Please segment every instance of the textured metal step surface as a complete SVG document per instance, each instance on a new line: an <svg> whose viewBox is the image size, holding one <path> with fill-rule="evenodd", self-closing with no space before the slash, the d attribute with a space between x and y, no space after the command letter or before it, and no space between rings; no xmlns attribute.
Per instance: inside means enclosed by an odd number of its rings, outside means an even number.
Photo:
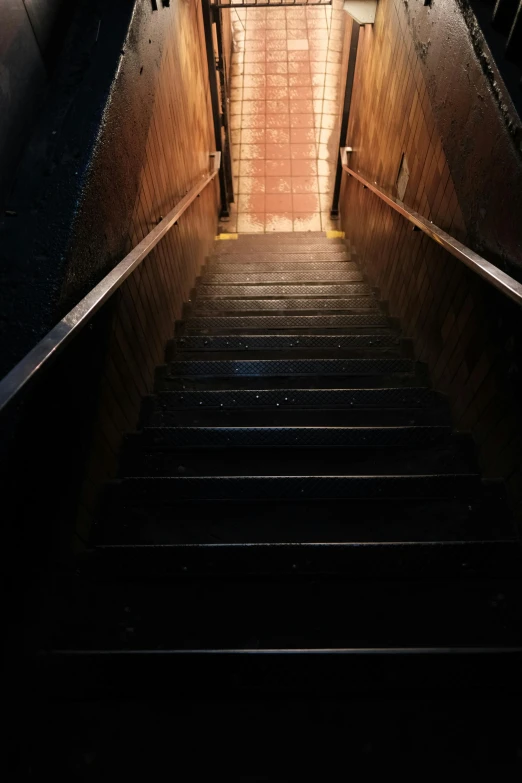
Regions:
<svg viewBox="0 0 522 783"><path fill-rule="evenodd" d="M233 390L169 391L161 392L156 398L157 404L173 409L203 408L242 410L240 409L281 408L289 407L298 408L329 409L376 408L426 408L441 404L441 397L428 387L408 387L326 389L282 389Z"/></svg>
<svg viewBox="0 0 522 783"><path fill-rule="evenodd" d="M325 310L330 311L379 310L378 302L371 296L361 296L357 297L348 297L340 299L328 298L280 299L196 299L193 304L193 311L198 314L204 314L218 312L226 312L230 313L255 311L262 313L272 311L280 312L289 311L301 312L306 310L321 311Z"/></svg>
<svg viewBox="0 0 522 783"><path fill-rule="evenodd" d="M210 266L214 263L224 263L226 258L226 263L231 264L242 264L275 263L281 266L298 262L320 263L325 262L350 262L351 256L346 249L309 252L287 252L285 247L285 252L268 252L263 249L252 252L245 251L234 254L230 254L215 256L210 259Z"/></svg>
<svg viewBox="0 0 522 783"><path fill-rule="evenodd" d="M288 261L283 264L277 261L269 262L264 262L260 261L253 263L241 261L233 262L220 260L211 262L205 267L205 271L214 274L222 273L245 272L255 273L268 272L294 271L301 272L322 272L339 271L345 266L351 270L358 269L354 262L338 260L340 261Z"/></svg>
<svg viewBox="0 0 522 783"><path fill-rule="evenodd" d="M279 242L291 242L296 240L301 241L312 239L328 239L326 231L304 231L293 231L295 232L276 231L265 234L261 234L248 232L244 232L238 233L238 239L229 241L252 241L256 243L264 241L268 241L273 239Z"/></svg>
<svg viewBox="0 0 522 783"><path fill-rule="evenodd" d="M276 359L264 360L176 360L169 363L166 376L251 376L309 375L313 376L330 375L372 375L400 373L414 373L415 365L412 360L397 358L374 358L371 359L296 359L280 360Z"/></svg>
<svg viewBox="0 0 522 783"><path fill-rule="evenodd" d="M164 392L159 392L157 396L146 398L142 406L140 423L144 426L254 426L382 426L447 425L451 423L451 416L447 405L437 403L428 407L358 407L306 408L284 403L272 407L242 408L219 406L215 407L194 405L184 408L169 405L168 396L163 397Z"/></svg>
<svg viewBox="0 0 522 783"><path fill-rule="evenodd" d="M374 349L399 348L401 344L401 338L393 334L377 334L368 335L303 335L299 336L285 335L211 335L207 336L197 335L189 335L177 338L174 342L176 350L186 352L209 351L245 351L268 350L325 350Z"/></svg>
<svg viewBox="0 0 522 783"><path fill-rule="evenodd" d="M272 232L268 234L259 234L239 233L235 239L217 240L214 244L214 248L225 246L244 244L258 247L267 244L275 244L278 246L290 244L335 242L345 242L341 237L328 238L325 232Z"/></svg>
<svg viewBox="0 0 522 783"><path fill-rule="evenodd" d="M450 442L451 428L442 426L413 426L410 427L165 427L146 428L139 437L139 447L147 449L181 448L188 447L261 447L290 446L295 448L304 446L325 447L341 447L354 446L361 447L409 445L432 445Z"/></svg>
<svg viewBox="0 0 522 783"><path fill-rule="evenodd" d="M115 493L113 498L118 502L151 506L172 504L179 500L224 499L280 500L287 499L330 499L351 498L368 500L383 498L428 498L479 497L482 483L476 474L456 474L458 475L340 476L274 476L164 477L126 478L111 485Z"/></svg>
<svg viewBox="0 0 522 783"><path fill-rule="evenodd" d="M218 298L222 299L237 298L261 299L282 298L330 297L334 298L356 296L371 296L372 292L370 287L362 282L353 284L327 285L275 285L229 286L199 285L196 291L197 299Z"/></svg>
<svg viewBox="0 0 522 783"><path fill-rule="evenodd" d="M253 285L315 283L339 283L363 281L363 273L353 264L345 264L334 270L314 271L315 270L305 271L277 270L264 273L233 271L218 273L208 271L201 277L201 285Z"/></svg>
<svg viewBox="0 0 522 783"><path fill-rule="evenodd" d="M243 253L251 254L261 252L278 253L282 255L289 253L305 253L350 252L342 240L329 240L304 243L275 243L273 240L259 245L256 243L237 242L239 241L217 243L213 250L213 257L220 256L237 255Z"/></svg>
<svg viewBox="0 0 522 783"><path fill-rule="evenodd" d="M192 316L185 321L185 328L189 334L223 330L239 330L243 332L251 330L280 330L303 329L311 330L320 329L379 327L389 326L388 319L384 315L377 313L370 313L366 314L318 315L253 316L237 317L233 316L217 317Z"/></svg>

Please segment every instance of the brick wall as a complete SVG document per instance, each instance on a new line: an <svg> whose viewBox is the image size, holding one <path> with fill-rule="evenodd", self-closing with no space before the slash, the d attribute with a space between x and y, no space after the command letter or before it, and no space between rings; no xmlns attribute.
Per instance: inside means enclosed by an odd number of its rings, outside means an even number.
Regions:
<svg viewBox="0 0 522 783"><path fill-rule="evenodd" d="M400 318L405 334L414 340L417 357L428 364L434 386L449 396L456 429L472 432L477 444L480 463L486 477L505 477L515 502L519 501L522 482L521 463L520 388L521 349L517 335L521 333L522 314L516 306L496 292L420 232L413 232L411 225L356 181L344 175L341 193L342 226L355 249L365 273L389 303L391 314ZM405 156L409 175L403 174L402 183L407 182L402 201L463 242L469 241L452 173L444 152L446 140L441 137L429 100L421 64L414 46L405 13L399 0L380 0L375 24L361 29L347 144L354 148L349 165L396 196L401 162Z"/></svg>
<svg viewBox="0 0 522 783"><path fill-rule="evenodd" d="M122 435L136 428L142 397L152 390L155 367L163 362L166 342L173 336L175 323L202 264L208 254L216 232L218 208L218 188L215 179L116 294L100 393L97 418L80 507L78 533L83 540L87 539L101 485L116 474ZM173 13L163 16L169 26L155 90L154 105L133 216L127 238L127 249L134 247L176 204L210 167L209 153L214 147L203 28L200 3L177 2Z"/></svg>

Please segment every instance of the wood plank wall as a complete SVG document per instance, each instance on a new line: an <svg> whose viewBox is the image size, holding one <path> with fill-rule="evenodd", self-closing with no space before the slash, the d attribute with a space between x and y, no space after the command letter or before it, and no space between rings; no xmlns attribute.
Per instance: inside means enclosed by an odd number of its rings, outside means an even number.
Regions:
<svg viewBox="0 0 522 783"><path fill-rule="evenodd" d="M208 255L217 230L218 190L215 179L117 293L100 392L98 413L80 506L77 533L82 542L87 540L102 484L116 475L122 435L136 429L142 398L153 389L154 369L164 361L166 343L173 336L175 323L203 262ZM168 27L155 92L155 100L134 212L127 238L127 251L131 250L210 168L209 154L214 148L213 130L200 0L193 3L175 0L163 17Z"/></svg>
<svg viewBox="0 0 522 783"><path fill-rule="evenodd" d="M512 355L513 331L520 328L522 315L510 301L498 294L420 232L412 232L412 226L367 189L344 174L341 192L342 225L370 282L381 289L381 296L389 302L391 315L400 317L405 334L414 340L417 357L428 364L434 386L449 396L456 429L472 432L477 445L480 465L486 477L506 479L514 502L520 502L522 484L520 403L513 379L518 357ZM375 24L361 29L347 144L353 147L350 166L395 195L402 156L406 157L409 174L403 202L465 243L466 231L453 180L426 91L425 82L400 0L380 0Z"/></svg>

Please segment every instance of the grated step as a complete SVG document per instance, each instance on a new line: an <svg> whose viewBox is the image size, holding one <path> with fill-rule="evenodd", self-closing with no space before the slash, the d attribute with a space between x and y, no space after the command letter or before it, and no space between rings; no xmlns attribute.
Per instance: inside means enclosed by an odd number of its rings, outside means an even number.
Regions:
<svg viewBox="0 0 522 783"><path fill-rule="evenodd" d="M317 297L368 296L373 295L370 287L362 282L354 284L326 285L319 284L297 285L255 285L249 286L199 285L196 290L197 299L218 298L224 299L233 298L265 299L290 297L294 298Z"/></svg>
<svg viewBox="0 0 522 783"><path fill-rule="evenodd" d="M330 410L361 408L430 408L441 404L442 397L429 388L416 386L369 388L334 388L330 389L290 388L245 390L241 389L232 390L166 391L152 398L152 402L170 410L184 410L192 408L229 409L233 410L250 409L277 409L291 403L294 408Z"/></svg>
<svg viewBox="0 0 522 783"><path fill-rule="evenodd" d="M329 298L279 299L197 299L193 302L191 310L196 314L205 315L216 312L232 313L243 312L250 312L267 313L271 311L280 312L301 312L309 310L318 312L325 311L333 312L338 311L379 310L379 303L371 296L359 296L339 299Z"/></svg>
<svg viewBox="0 0 522 783"><path fill-rule="evenodd" d="M277 270L263 273L230 271L221 273L207 272L200 279L200 285L254 285L314 283L324 284L333 283L362 282L364 278L359 269L354 265L345 264L338 269L320 271L316 270L304 271Z"/></svg>
<svg viewBox="0 0 522 783"><path fill-rule="evenodd" d="M315 331L319 329L331 330L348 329L360 329L390 326L387 317L379 313L362 314L322 315L280 315L242 317L232 316L192 316L184 322L185 329L188 334L203 334L207 332L223 333L224 329L243 332L253 330L265 332L272 330L287 333L293 330L306 330Z"/></svg>
<svg viewBox="0 0 522 783"><path fill-rule="evenodd" d="M253 273L270 272L289 272L293 271L302 272L326 272L339 271L346 267L350 270L358 270L356 263L346 260L328 261L330 260L319 261L316 259L312 261L286 261L283 266L278 260L251 262L244 261L230 262L228 259L211 262L203 270L211 274L249 272Z"/></svg>
<svg viewBox="0 0 522 783"><path fill-rule="evenodd" d="M254 252L249 252L245 250L234 254L230 253L211 257L209 264L210 268L214 263L242 264L249 263L253 264L274 262L282 266L296 262L309 262L313 263L328 262L347 262L351 261L351 255L346 249L328 250L309 252L287 252L285 247L285 252L268 252L265 250L257 250Z"/></svg>
<svg viewBox="0 0 522 783"><path fill-rule="evenodd" d="M281 255L288 253L343 252L350 252L345 243L341 240L328 240L303 243L287 243L283 244L272 241L266 242L260 245L250 242L243 242L217 243L214 247L212 257L236 255L243 253L251 254L262 252L277 253Z"/></svg>
<svg viewBox="0 0 522 783"><path fill-rule="evenodd" d="M368 359L284 359L250 360L246 359L230 360L176 360L168 364L163 378L173 377L202 376L212 377L219 376L256 376L309 375L314 376L337 375L374 375L398 373L403 374L412 374L415 369L415 364L412 360L399 358L374 358Z"/></svg>
<svg viewBox="0 0 522 783"><path fill-rule="evenodd" d="M293 350L297 351L310 350L353 350L386 349L399 349L402 342L401 338L393 334L376 334L369 335L302 335L298 336L286 335L258 335L254 334L246 335L188 335L177 338L174 342L175 350L181 352L214 351L226 351Z"/></svg>

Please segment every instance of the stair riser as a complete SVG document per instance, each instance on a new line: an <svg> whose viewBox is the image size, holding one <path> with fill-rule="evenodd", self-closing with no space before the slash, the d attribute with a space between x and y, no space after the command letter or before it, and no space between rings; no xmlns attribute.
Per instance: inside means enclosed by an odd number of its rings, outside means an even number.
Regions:
<svg viewBox="0 0 522 783"><path fill-rule="evenodd" d="M328 476L344 473L354 476L368 475L385 476L392 471L410 475L440 474L444 473L461 474L469 473L471 461L465 451L449 446L444 447L426 443L415 448L397 445L393 447L381 446L315 446L299 447L290 445L282 447L259 446L197 447L131 450L121 456L121 477L234 476L254 475L261 476L286 474L296 476L309 472L315 475Z"/></svg>
<svg viewBox="0 0 522 783"><path fill-rule="evenodd" d="M125 479L114 488L115 496L125 504L136 504L150 506L167 506L184 499L247 499L251 500L332 499L371 499L408 497L419 498L432 498L477 497L480 492L480 481L476 475L452 475L448 476L303 476L242 477L168 478Z"/></svg>
<svg viewBox="0 0 522 783"><path fill-rule="evenodd" d="M165 698L168 693L177 698L182 693L192 696L200 694L206 698L213 693L230 695L234 693L292 694L306 691L337 696L341 693L389 693L404 696L405 691L432 697L450 693L454 698L463 693L476 693L476 682L494 694L496 689L505 689L511 694L522 664L522 653L516 652L440 651L414 654L407 650L379 651L297 652L274 651L266 654L255 649L251 651L199 653L163 651L133 654L81 655L57 654L40 662L39 683L55 698L59 693L64 699L74 692L76 698L128 698L129 682L134 696Z"/></svg>
<svg viewBox="0 0 522 783"><path fill-rule="evenodd" d="M218 330L234 330L243 333L253 330L265 333L276 330L280 333L288 333L292 330L309 330L315 333L319 330L329 330L336 331L340 329L357 329L389 327L388 319L383 315L376 313L363 314L323 315L295 315L277 316L279 315L241 317L237 316L211 316L207 317L195 316L183 325L187 334L203 334L207 332L224 333Z"/></svg>
<svg viewBox="0 0 522 783"><path fill-rule="evenodd" d="M55 643L59 648L68 638L76 649L170 650L175 649L243 649L251 646L255 649L356 649L362 646L377 648L384 644L418 647L433 644L438 637L440 644L457 647L468 644L486 644L496 637L496 644L520 643L520 634L513 630L513 598L518 595L517 585L503 578L484 584L470 576L457 592L451 580L430 580L377 579L372 582L339 575L318 582L306 573L284 577L219 580L213 583L187 575L164 585L140 583L139 579L118 585L110 576L108 582L85 585L78 598L88 603L94 621L82 628L82 617L72 615L67 635L63 640L56 638ZM505 604L494 612L488 605L501 592ZM467 627L462 625L462 617L467 617ZM506 619L511 627L502 627Z"/></svg>
<svg viewBox="0 0 522 783"><path fill-rule="evenodd" d="M144 505L140 502L119 504L114 494L106 492L100 522L96 527L94 543L191 544L232 543L276 543L359 542L450 541L513 537L513 532L500 510L506 508L499 500L460 498L415 498L357 499L353 498L331 499L267 499L254 503L250 500L222 499L216 506L216 500L200 498L196 501L170 499L170 505ZM168 479L151 479L151 481L164 481Z"/></svg>
<svg viewBox="0 0 522 783"><path fill-rule="evenodd" d="M131 438L134 448L162 450L173 448L240 447L260 447L289 446L295 448L308 446L313 447L338 447L417 446L448 445L452 436L450 427L412 427L380 428L356 427L352 428L328 427L303 427L299 428L285 427L246 427L242 428L216 427L209 428L201 427L191 428L181 427L179 428L148 428L142 433Z"/></svg>
<svg viewBox="0 0 522 783"><path fill-rule="evenodd" d="M520 572L522 554L520 545L513 541L499 542L486 541L480 542L378 543L344 544L262 544L255 547L239 544L220 544L153 547L101 546L87 557L81 571L94 579L113 579L115 571L131 582L139 574L143 576L170 578L206 576L212 575L217 577L244 574L265 575L347 574L355 578L395 578L399 572L402 578L439 578L442 572L446 578L479 577L517 578Z"/></svg>

